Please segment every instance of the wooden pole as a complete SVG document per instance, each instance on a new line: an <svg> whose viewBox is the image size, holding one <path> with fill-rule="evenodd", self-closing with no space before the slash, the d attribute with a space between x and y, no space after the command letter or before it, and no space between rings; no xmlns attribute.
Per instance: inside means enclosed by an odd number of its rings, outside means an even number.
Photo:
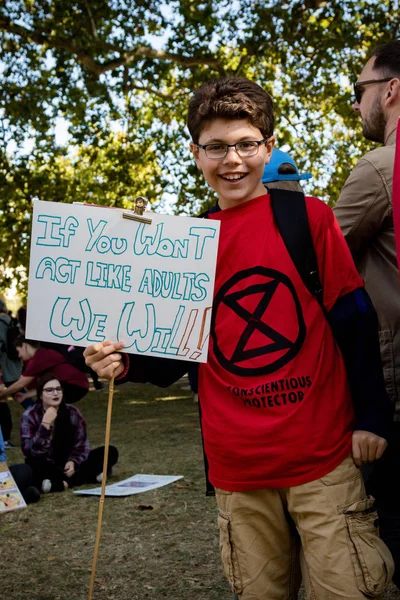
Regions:
<svg viewBox="0 0 400 600"><path fill-rule="evenodd" d="M106 429L104 449L103 475L99 508L98 520L95 545L94 553L91 576L89 591L88 600L92 600L96 572L97 560L99 549L101 533L103 513L104 507L105 491L107 478L108 458L110 441L111 425L112 408L114 388L114 376L110 379L107 414L106 425Z"/></svg>

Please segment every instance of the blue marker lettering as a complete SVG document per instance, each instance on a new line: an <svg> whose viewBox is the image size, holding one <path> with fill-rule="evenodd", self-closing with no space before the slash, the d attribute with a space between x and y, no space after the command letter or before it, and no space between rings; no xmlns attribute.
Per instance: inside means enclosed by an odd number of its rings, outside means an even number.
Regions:
<svg viewBox="0 0 400 600"><path fill-rule="evenodd" d="M125 304L120 317L117 330L117 340L119 341L123 339L125 342L127 335L128 337L129 343L125 343L125 347L128 348L134 347L140 353L148 351L152 345L155 332L156 319L155 314L155 309L153 304L146 304L146 322L143 333L141 329L133 329L131 326L132 314L135 306L135 302L130 302Z"/></svg>
<svg viewBox="0 0 400 600"><path fill-rule="evenodd" d="M210 280L210 279L208 275L204 273L201 273L196 276L194 283L194 286L199 293L195 292L193 292L191 300L201 301L204 300L207 296L207 290L202 284L202 282L207 282L207 284Z"/></svg>
<svg viewBox="0 0 400 600"><path fill-rule="evenodd" d="M112 289L119 289L125 292L129 292L131 289L130 280L131 282L131 265L118 265L99 262L88 261L86 267L86 275L85 284L92 287L98 287Z"/></svg>
<svg viewBox="0 0 400 600"><path fill-rule="evenodd" d="M81 265L81 261L74 260L63 257L59 257L56 259L49 257L44 257L39 264L36 271L36 279L44 279L45 272L49 270L49 278L52 282L56 280L59 283L69 283L74 284L76 280L76 271Z"/></svg>
<svg viewBox="0 0 400 600"><path fill-rule="evenodd" d="M66 313L71 300L70 296L65 298L58 297L53 307L50 318L49 325L50 330L54 336L62 339L70 336L73 340L77 342L87 338L87 340L93 342L100 341L104 341L105 337L102 333L107 319L107 315L93 314L89 301L86 298L79 302L78 316L72 316L68 318Z"/></svg>
<svg viewBox="0 0 400 600"><path fill-rule="evenodd" d="M163 223L157 224L156 228L156 232L154 236L148 235L143 235L145 231L145 224L140 223L136 232L133 249L135 255L141 255L146 251L147 255L151 255L155 254L160 243L163 227Z"/></svg>
<svg viewBox="0 0 400 600"><path fill-rule="evenodd" d="M63 228L60 228L60 234L63 238L63 247L69 247L70 239L71 236L74 236L79 225L79 223L75 217L69 216L66 220Z"/></svg>
<svg viewBox="0 0 400 600"><path fill-rule="evenodd" d="M195 259L201 259L203 256L204 249L207 238L213 239L215 236L216 230L211 228L203 227L191 227L190 230L189 235L197 238L196 241Z"/></svg>
<svg viewBox="0 0 400 600"><path fill-rule="evenodd" d="M62 239L60 235L54 230L55 228L59 229L59 226L61 222L61 217L57 216L47 215L39 215L37 221L40 223L44 223L44 235L37 238L36 245L47 246L54 246L58 247L62 244Z"/></svg>
<svg viewBox="0 0 400 600"><path fill-rule="evenodd" d="M90 238L86 246L86 251L91 251L98 241L108 221L100 220L96 226L97 227L93 227L93 222L91 218L87 218L87 225L89 230Z"/></svg>
<svg viewBox="0 0 400 600"><path fill-rule="evenodd" d="M105 335L103 335L107 319L107 315L95 314L92 320L91 326L87 338L87 340L91 342L104 341L105 339Z"/></svg>
<svg viewBox="0 0 400 600"><path fill-rule="evenodd" d="M66 315L66 311L71 299L58 297L54 305L51 313L49 326L53 335L59 338L64 338L70 335L75 341L79 341L85 338L89 331L92 317L92 313L90 305L87 299L85 299L79 302L80 315L77 317L72 317L68 318Z"/></svg>

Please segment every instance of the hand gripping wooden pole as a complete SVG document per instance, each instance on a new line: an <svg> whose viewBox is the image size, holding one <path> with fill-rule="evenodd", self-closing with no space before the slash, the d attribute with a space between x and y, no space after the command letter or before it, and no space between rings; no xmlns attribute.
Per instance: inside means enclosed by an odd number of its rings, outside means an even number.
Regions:
<svg viewBox="0 0 400 600"><path fill-rule="evenodd" d="M106 423L106 429L104 449L103 474L99 507L98 521L97 528L93 561L89 591L88 600L92 600L96 572L97 560L100 542L102 521L104 506L105 491L107 478L108 458L110 441L111 425L112 408L114 389L114 375L110 381L109 389L108 404Z"/></svg>

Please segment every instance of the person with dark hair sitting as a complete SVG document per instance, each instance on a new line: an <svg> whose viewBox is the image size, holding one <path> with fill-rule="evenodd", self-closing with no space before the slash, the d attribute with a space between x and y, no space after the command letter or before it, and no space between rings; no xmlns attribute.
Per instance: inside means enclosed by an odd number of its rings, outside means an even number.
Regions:
<svg viewBox="0 0 400 600"><path fill-rule="evenodd" d="M87 437L86 424L79 410L74 406L66 403L63 397L63 387L59 379L51 373L47 373L39 380L37 388L37 402L22 415L21 422L21 447L26 459L26 463L32 468L34 485L43 492L58 491L88 483L101 482L103 474L104 446L91 450ZM118 460L118 450L113 446L109 446L108 467L109 473Z"/></svg>
<svg viewBox="0 0 400 600"><path fill-rule="evenodd" d="M22 337L17 340L16 345L20 358L26 363L22 374L17 381L4 390L0 390L0 400L5 399L7 395L22 392L15 397L18 402L23 404L29 398L36 395L37 380L46 373L51 372L59 379L63 386L64 400L68 403L75 403L85 396L89 390L89 383L86 375L74 365L69 363L65 355L58 350L51 348L45 346L41 347L39 342L28 340ZM28 392L23 392L24 388L28 388Z"/></svg>

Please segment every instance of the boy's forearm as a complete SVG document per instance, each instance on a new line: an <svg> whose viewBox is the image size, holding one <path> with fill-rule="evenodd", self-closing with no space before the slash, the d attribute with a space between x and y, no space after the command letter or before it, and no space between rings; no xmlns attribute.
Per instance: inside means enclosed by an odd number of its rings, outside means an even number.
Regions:
<svg viewBox="0 0 400 600"><path fill-rule="evenodd" d="M369 431L387 439L393 417L394 406L389 399L385 389L380 353L378 333L378 322L375 310L365 290L359 289L339 299L328 315L334 336L340 348L345 364L356 416L356 430Z"/></svg>
<svg viewBox="0 0 400 600"><path fill-rule="evenodd" d="M150 383L162 387L167 387L180 379L188 370L192 363L171 358L164 358L148 356L123 354L123 359L126 368L121 377L115 380L117 384L128 382L141 383Z"/></svg>

